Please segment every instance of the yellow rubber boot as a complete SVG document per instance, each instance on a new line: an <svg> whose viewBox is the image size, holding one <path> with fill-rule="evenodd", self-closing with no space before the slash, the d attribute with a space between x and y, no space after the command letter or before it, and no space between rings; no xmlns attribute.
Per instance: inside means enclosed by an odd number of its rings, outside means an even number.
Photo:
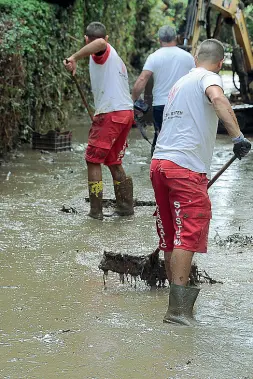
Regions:
<svg viewBox="0 0 253 379"><path fill-rule="evenodd" d="M98 181L94 182L89 180L88 185L89 189L90 207L90 212L87 214L91 217L95 219L102 220L103 218L102 208L103 190L103 183L102 181Z"/></svg>
<svg viewBox="0 0 253 379"><path fill-rule="evenodd" d="M121 216L125 216L132 215L134 214L133 199L133 184L132 179L131 177L127 177L124 181L119 182L114 180L114 188L116 200L116 213Z"/></svg>

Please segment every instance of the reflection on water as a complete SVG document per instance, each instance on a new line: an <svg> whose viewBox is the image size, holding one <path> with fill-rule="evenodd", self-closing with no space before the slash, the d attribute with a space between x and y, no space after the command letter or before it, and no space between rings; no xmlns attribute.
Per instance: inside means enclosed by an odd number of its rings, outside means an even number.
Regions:
<svg viewBox="0 0 253 379"><path fill-rule="evenodd" d="M217 233L223 238L238 231L250 235L252 231L252 155L240 162L236 161L209 190L213 205L213 218L210 231L209 254L198 257L198 265L207 270L212 277L222 280L225 284L203 285L197 304L196 315L199 325L195 329L165 325L161 322L167 306L167 289L151 291L142 283L137 281L136 289L128 283L122 285L117 275L109 273L106 291L104 290L102 276L97 267L104 249L126 253L148 254L156 247L157 241L152 207L139 207L132 218L109 218L102 222L86 217L88 206L83 199L87 196L86 181L86 169L83 159L83 148L87 140L88 127L78 123L73 126L75 151L41 156L40 152L24 149L24 155L1 167L0 175L1 179L1 283L1 343L0 372L2 378L121 378L199 378L224 379L253 378L253 365L252 350L253 346L252 281L253 274L251 249L234 246L218 247L213 240ZM153 193L149 178L149 146L139 135L137 130L132 130L125 165L127 171L134 179L134 194L138 199L153 200ZM231 157L231 144L227 136L218 136L212 167L213 174ZM113 189L109 172L104 168L105 197L113 197ZM63 205L76 207L78 214L68 214L60 211Z"/></svg>

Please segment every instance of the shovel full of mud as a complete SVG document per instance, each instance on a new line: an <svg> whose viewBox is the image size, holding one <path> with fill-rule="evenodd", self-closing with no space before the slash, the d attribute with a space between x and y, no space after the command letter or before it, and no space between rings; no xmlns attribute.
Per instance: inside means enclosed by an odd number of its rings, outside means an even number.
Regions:
<svg viewBox="0 0 253 379"><path fill-rule="evenodd" d="M104 274L104 285L106 288L106 280L109 271L114 272L119 274L119 278L122 283L126 281L132 284L136 287L137 280L144 281L148 286L157 288L166 287L168 284L164 260L159 257L159 249L156 249L154 252L148 255L142 255L138 256L130 254L113 253L113 252L104 251L103 257L98 267ZM210 284L223 283L213 279L204 271L200 271L195 263L192 265L189 277L189 284L194 285L205 282Z"/></svg>
<svg viewBox="0 0 253 379"><path fill-rule="evenodd" d="M136 285L137 279L144 281L149 287L162 287L166 286L167 278L164 260L159 257L159 247L155 251L150 254L137 256L132 254L126 254L116 253L108 251L104 251L103 257L98 267L104 272L104 284L106 287L106 280L109 271L114 272L119 274L120 281L124 283L125 280ZM189 284L194 285L205 282L212 284L217 283L222 283L213 279L204 271L199 270L195 263L191 266L191 271L189 275ZM237 158L234 155L208 183L208 189L219 177L232 163Z"/></svg>

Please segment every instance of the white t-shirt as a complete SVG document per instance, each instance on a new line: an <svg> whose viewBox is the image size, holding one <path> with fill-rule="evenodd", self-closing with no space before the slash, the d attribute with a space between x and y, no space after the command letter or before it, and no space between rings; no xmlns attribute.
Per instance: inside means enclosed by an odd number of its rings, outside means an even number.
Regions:
<svg viewBox="0 0 253 379"><path fill-rule="evenodd" d="M218 118L212 105L205 94L206 89L210 86L216 85L222 88L222 81L220 76L203 68L194 68L174 85L169 94L167 102L164 109L162 129L158 137L153 158L169 160L181 166L189 169L195 172L206 173L208 178L210 178L210 168L217 130L218 122Z"/></svg>
<svg viewBox="0 0 253 379"><path fill-rule="evenodd" d="M153 75L154 83L152 94L153 92L153 106L162 105L166 103L168 94L173 85L183 76L187 74L191 69L195 67L195 63L193 58L191 54L175 46L171 47L162 47L150 55L148 57L142 70L147 70L152 71Z"/></svg>
<svg viewBox="0 0 253 379"><path fill-rule="evenodd" d="M130 95L127 70L125 64L111 45L107 44L106 52L102 56L91 55L89 65L92 91L94 96L95 110L95 115L103 113L107 113L115 111L126 110L133 110L133 102Z"/></svg>

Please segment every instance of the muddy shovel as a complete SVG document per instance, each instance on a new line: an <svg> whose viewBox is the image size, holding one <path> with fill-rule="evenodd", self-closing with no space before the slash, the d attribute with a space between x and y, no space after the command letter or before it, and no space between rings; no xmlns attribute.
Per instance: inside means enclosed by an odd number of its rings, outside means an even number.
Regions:
<svg viewBox="0 0 253 379"><path fill-rule="evenodd" d="M148 255L137 256L130 254L123 254L104 251L103 257L98 267L104 272L104 284L106 284L105 279L109 271L119 273L122 281L124 281L124 275L127 279L129 275L134 278L135 282L137 277L146 282L149 286L154 287L158 282L158 287L163 286L167 278L164 260L160 259L159 254L160 250L159 246L154 252ZM208 183L208 189L212 185L233 162L237 156L233 156L216 174ZM198 270L196 265L192 264L191 270L189 278L191 285L199 283L201 274ZM205 278L212 284L217 282L205 274Z"/></svg>

